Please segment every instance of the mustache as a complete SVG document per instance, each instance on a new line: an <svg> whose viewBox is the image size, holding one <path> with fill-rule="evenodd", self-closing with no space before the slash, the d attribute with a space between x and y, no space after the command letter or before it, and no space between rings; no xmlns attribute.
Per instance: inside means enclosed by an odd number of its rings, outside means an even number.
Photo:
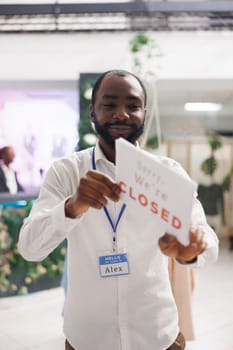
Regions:
<svg viewBox="0 0 233 350"><path fill-rule="evenodd" d="M117 121L113 122L109 123L109 122L104 123L104 127L107 128L113 126L125 126L129 127L133 129L137 128L137 125L135 124L129 124L125 122Z"/></svg>

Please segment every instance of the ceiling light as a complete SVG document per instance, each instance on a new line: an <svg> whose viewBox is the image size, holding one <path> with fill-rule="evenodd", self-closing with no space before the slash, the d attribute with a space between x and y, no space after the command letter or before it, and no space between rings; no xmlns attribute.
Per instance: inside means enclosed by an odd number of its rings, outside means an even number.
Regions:
<svg viewBox="0 0 233 350"><path fill-rule="evenodd" d="M185 103L184 107L186 111L197 112L213 112L218 111L222 109L222 105L218 103L204 102L187 102L189 103Z"/></svg>

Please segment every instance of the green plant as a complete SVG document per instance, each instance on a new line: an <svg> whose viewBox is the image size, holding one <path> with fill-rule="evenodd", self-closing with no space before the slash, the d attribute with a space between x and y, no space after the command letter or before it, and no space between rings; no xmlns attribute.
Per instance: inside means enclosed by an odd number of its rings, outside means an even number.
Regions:
<svg viewBox="0 0 233 350"><path fill-rule="evenodd" d="M10 247L11 243L8 232L7 231L7 226L0 222L0 291L6 292L9 288L10 284L8 276L10 275L11 271L10 265L8 259L8 255L10 252Z"/></svg>
<svg viewBox="0 0 233 350"><path fill-rule="evenodd" d="M151 70L155 73L157 62L158 64L158 59L162 54L160 49L154 38L148 34L144 33L137 33L130 41L130 50L133 56L133 69L137 75L142 75L143 71L146 73L150 73Z"/></svg>
<svg viewBox="0 0 233 350"><path fill-rule="evenodd" d="M201 169L204 173L206 175L211 175L211 177L214 173L217 167L217 161L214 156L212 156L208 158L203 161L201 165Z"/></svg>
<svg viewBox="0 0 233 350"><path fill-rule="evenodd" d="M216 150L221 148L222 147L222 143L219 136L215 133L212 133L208 135L208 143L210 147L211 152L211 156L204 160L201 164L201 170L205 173L203 174L213 176L218 166L218 162L216 158L215 153ZM231 190L230 189L231 178L233 177L233 167L229 172L229 173L225 175L220 185L222 188L223 192Z"/></svg>
<svg viewBox="0 0 233 350"><path fill-rule="evenodd" d="M157 136L152 136L154 137L151 137L147 140L146 145L146 147L150 149L154 149L158 148L158 140Z"/></svg>
<svg viewBox="0 0 233 350"><path fill-rule="evenodd" d="M211 149L212 153L218 149L222 147L222 143L218 135L219 134L214 133L210 133L208 137L208 143Z"/></svg>
<svg viewBox="0 0 233 350"><path fill-rule="evenodd" d="M64 259L66 254L66 243L65 241L58 247L45 259L41 262L28 262L22 258L18 251L17 247L18 235L24 219L29 213L33 203L30 200L24 208L7 207L2 209L2 223L0 223L0 296L10 295L25 294L31 291L42 289L42 283L46 283L46 285L51 287L55 281L60 280L63 270Z"/></svg>
<svg viewBox="0 0 233 350"><path fill-rule="evenodd" d="M90 97L92 89L97 77L97 74L87 74L80 77L80 84L79 88L80 94L80 112L79 133L79 137L78 150L81 150L91 146L95 144L96 138L96 134L90 122L89 111Z"/></svg>
<svg viewBox="0 0 233 350"><path fill-rule="evenodd" d="M143 80L147 90L147 117L145 123L145 131L141 139L141 146L150 149L158 148L161 144L161 132L159 114L157 97L156 88L156 76L158 71L160 67L160 60L162 53L159 46L153 36L149 33L141 33L143 32L137 34L130 40L129 45L133 60L133 65L132 69L135 74L141 77L142 81ZM156 131L157 135L151 137L148 141L149 131L151 127L151 123L154 118L156 119Z"/></svg>
<svg viewBox="0 0 233 350"><path fill-rule="evenodd" d="M224 192L227 191L231 190L230 189L231 180L233 176L233 166L232 168L228 174L224 177L222 183L222 187Z"/></svg>
<svg viewBox="0 0 233 350"><path fill-rule="evenodd" d="M208 136L208 143L210 147L211 155L211 156L204 160L201 164L201 170L205 173L203 174L213 176L214 173L217 168L218 164L217 160L215 156L215 151L220 148L222 147L222 143L219 137L216 133L210 133Z"/></svg>

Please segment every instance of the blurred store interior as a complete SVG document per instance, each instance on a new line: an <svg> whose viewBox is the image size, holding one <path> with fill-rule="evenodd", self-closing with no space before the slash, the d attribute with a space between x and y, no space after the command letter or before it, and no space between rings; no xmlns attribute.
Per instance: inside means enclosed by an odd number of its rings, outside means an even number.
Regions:
<svg viewBox="0 0 233 350"><path fill-rule="evenodd" d="M89 102L88 91L90 78L110 69L119 68L133 71L139 75L148 87L149 95L148 112L145 132L141 140L142 147L153 153L159 153L173 158L180 162L199 187L206 192L198 192L211 226L215 228L218 235L225 268L229 265L229 276L233 265L233 66L233 2L217 0L208 1L176 0L89 1L65 0L2 0L0 4L0 148L8 144L12 144L16 151L14 166L26 191L16 195L1 194L1 217L7 217L3 223L11 223L15 237L23 217L16 223L13 212L17 211L17 218L25 208L29 210L38 193L44 174L53 160L77 150L82 136L91 147L95 139L94 133L79 134L79 127L83 120L82 101L86 99L87 107ZM19 286L15 284L8 293L11 297L19 293L15 290L23 287L21 294L27 293L28 285ZM216 184L220 190L215 194L207 189ZM215 211L209 211L209 202L216 202ZM0 336L0 350L11 349L6 337L6 347L2 348ZM204 350L203 344L189 349ZM82 77L86 78L87 85L81 85ZM220 350L231 350L231 344ZM59 269L57 276L62 275Z"/></svg>

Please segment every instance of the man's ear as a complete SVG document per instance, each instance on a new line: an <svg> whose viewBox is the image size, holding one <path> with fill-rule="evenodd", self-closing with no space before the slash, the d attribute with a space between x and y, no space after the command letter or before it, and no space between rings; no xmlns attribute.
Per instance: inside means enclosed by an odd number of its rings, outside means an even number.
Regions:
<svg viewBox="0 0 233 350"><path fill-rule="evenodd" d="M93 123L94 120L95 113L94 110L94 106L92 105L90 105L89 110L90 118Z"/></svg>

